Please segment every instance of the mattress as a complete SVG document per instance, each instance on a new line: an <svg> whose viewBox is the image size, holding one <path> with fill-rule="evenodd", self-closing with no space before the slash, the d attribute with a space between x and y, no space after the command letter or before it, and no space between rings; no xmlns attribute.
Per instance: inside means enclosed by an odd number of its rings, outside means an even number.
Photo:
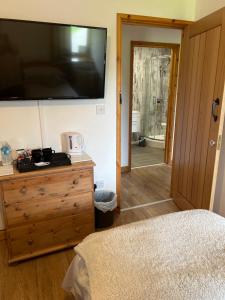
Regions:
<svg viewBox="0 0 225 300"><path fill-rule="evenodd" d="M211 212L203 210L193 210L170 214L131 224L92 234L85 239L75 248L76 255L71 264L64 279L63 288L74 295L76 299L91 300L144 300L148 299L171 300L196 299L200 300L225 299L225 219Z"/></svg>

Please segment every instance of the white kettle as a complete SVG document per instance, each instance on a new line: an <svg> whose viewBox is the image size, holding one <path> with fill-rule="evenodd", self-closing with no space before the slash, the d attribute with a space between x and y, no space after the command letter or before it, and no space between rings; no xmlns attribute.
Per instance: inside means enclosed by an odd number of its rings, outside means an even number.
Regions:
<svg viewBox="0 0 225 300"><path fill-rule="evenodd" d="M83 137L80 133L76 132L66 132L62 134L62 151L69 154L80 154L83 152L84 148L84 141Z"/></svg>

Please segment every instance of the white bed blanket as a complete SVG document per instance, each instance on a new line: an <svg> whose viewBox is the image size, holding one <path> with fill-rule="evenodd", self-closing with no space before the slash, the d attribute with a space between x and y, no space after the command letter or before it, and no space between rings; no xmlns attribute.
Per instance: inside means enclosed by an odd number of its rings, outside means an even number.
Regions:
<svg viewBox="0 0 225 300"><path fill-rule="evenodd" d="M225 219L213 213L202 210L189 211L174 213L119 227L99 233L92 234L75 248L75 252L83 259L88 273L90 298L94 300L130 300L163 299L168 300L189 299L198 300L225 299Z"/></svg>

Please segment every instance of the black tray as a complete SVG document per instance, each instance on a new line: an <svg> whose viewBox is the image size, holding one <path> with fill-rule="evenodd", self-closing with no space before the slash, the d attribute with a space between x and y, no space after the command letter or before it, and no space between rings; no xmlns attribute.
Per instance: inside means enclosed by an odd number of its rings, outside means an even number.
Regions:
<svg viewBox="0 0 225 300"><path fill-rule="evenodd" d="M33 160L28 158L18 161L17 162L17 168L19 172L28 172L37 170L41 170L59 166L64 166L71 165L71 161L69 156L65 153L54 153L51 160L49 161L50 163L49 165L43 166L37 166L35 165Z"/></svg>

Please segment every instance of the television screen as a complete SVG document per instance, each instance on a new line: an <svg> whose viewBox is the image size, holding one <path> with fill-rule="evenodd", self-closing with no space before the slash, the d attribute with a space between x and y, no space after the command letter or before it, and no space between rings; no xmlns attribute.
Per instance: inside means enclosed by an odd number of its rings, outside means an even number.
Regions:
<svg viewBox="0 0 225 300"><path fill-rule="evenodd" d="M17 100L21 99L25 100L46 99L95 99L104 97L105 69L106 45L107 32L106 28L83 27L79 26L50 23L10 20L0 19L0 100Z"/></svg>

